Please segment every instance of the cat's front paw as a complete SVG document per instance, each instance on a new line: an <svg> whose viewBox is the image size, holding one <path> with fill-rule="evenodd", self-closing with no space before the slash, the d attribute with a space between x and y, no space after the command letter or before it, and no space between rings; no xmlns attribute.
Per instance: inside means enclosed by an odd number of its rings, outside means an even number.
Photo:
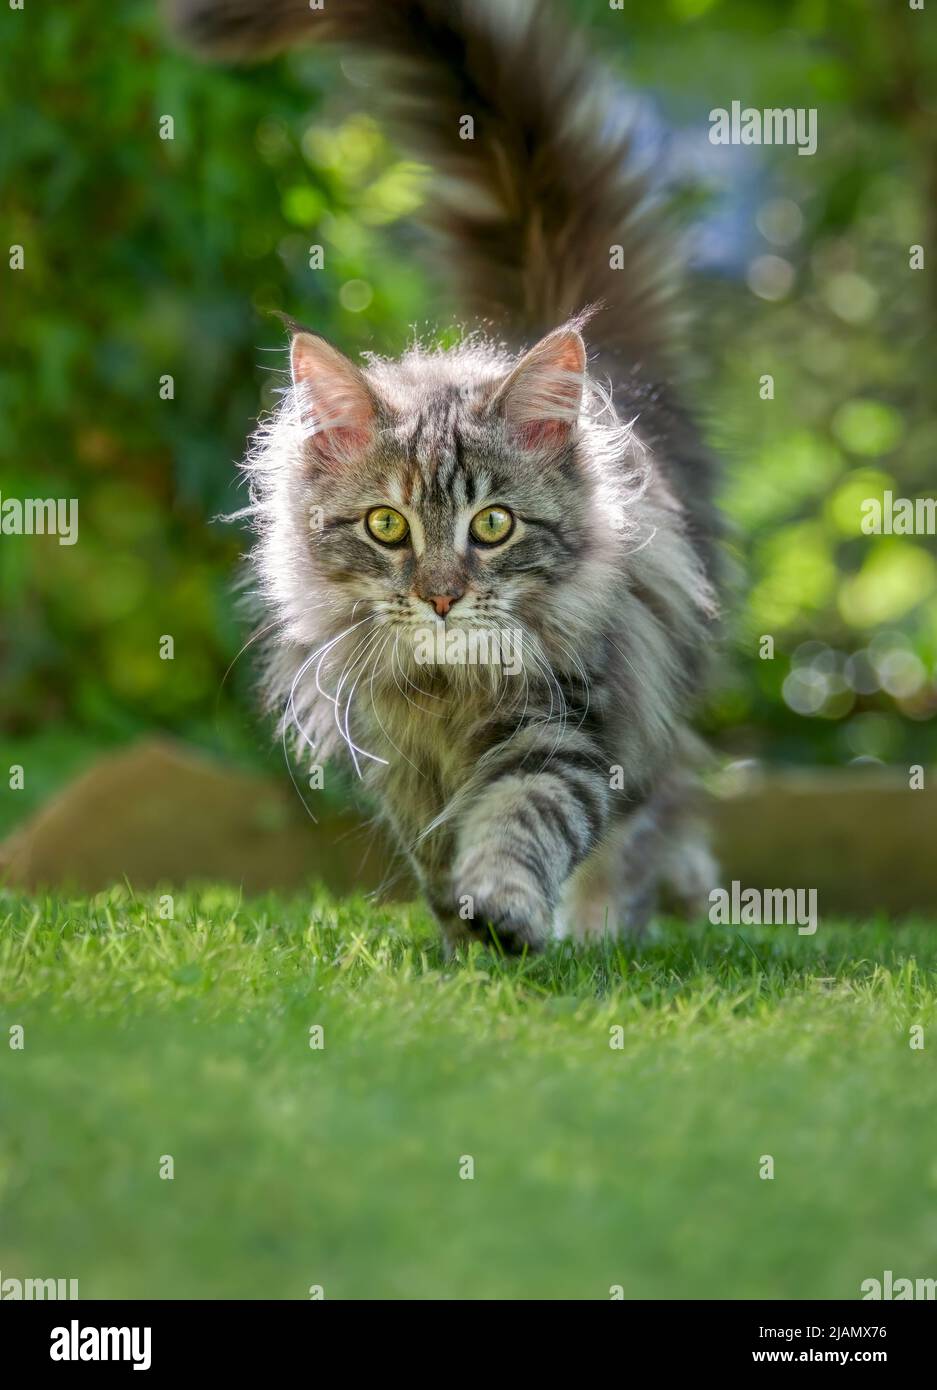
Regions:
<svg viewBox="0 0 937 1390"><path fill-rule="evenodd" d="M505 860L500 856L492 856L494 863L488 866L478 862L478 856L471 856L476 861L466 863L455 876L457 909L464 940L478 940L490 944L495 942L507 955L541 951L550 937L554 913L539 884L525 867Z"/></svg>

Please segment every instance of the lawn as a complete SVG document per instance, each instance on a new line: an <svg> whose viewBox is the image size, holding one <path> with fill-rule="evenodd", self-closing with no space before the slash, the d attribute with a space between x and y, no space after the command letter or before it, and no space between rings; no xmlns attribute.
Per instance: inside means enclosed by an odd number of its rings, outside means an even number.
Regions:
<svg viewBox="0 0 937 1390"><path fill-rule="evenodd" d="M580 951L561 944L537 960L504 960L475 946L465 961L446 963L422 909L306 897L242 901L233 889L206 888L166 901L121 887L88 900L0 895L0 1262L2 1277L78 1277L81 1297L306 1298L315 1285L329 1298L608 1298L614 1285L628 1298L855 1298L864 1278L937 1276L937 935L932 924L826 923L810 938L789 927L662 926L644 945ZM760 1178L764 1155L773 1157L774 1179ZM925 1047L910 1046L920 1024Z"/></svg>

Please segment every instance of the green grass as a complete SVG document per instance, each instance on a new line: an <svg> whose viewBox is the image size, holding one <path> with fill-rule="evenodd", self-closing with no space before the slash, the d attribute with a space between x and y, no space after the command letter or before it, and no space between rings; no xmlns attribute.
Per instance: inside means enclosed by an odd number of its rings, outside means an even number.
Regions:
<svg viewBox="0 0 937 1390"><path fill-rule="evenodd" d="M666 927L642 946L578 951L564 945L533 961L506 961L476 948L465 962L446 964L423 911L307 897L243 901L224 888L176 895L174 921L158 917L159 898L118 889L88 900L0 895L0 1265L4 1277L78 1277L81 1297L305 1297L316 1284L331 1298L602 1298L620 1284L626 1297L858 1297L860 1282L889 1268L906 1277L937 1275L937 992L937 934L931 924L822 924L813 938L787 928ZM24 1050L6 1046L12 1025L25 1027ZM761 1155L773 1155L775 1179L758 1178ZM911 1026L924 1025L925 1049L909 1047ZM161 1155L173 1156L174 1180L160 1180ZM310 1026L324 1028L324 1049L309 1048ZM459 1178L463 1155L474 1159L474 1180ZM624 1030L621 1049L609 1047L614 1027Z"/></svg>

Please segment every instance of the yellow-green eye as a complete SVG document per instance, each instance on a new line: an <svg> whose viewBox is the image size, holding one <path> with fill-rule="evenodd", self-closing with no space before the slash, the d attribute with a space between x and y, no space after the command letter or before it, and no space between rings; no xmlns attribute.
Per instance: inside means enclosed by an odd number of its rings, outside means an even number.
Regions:
<svg viewBox="0 0 937 1390"><path fill-rule="evenodd" d="M393 545L402 542L408 534L409 527L405 518L393 508L383 506L372 509L366 516L366 526L373 537L384 544Z"/></svg>
<svg viewBox="0 0 937 1390"><path fill-rule="evenodd" d="M514 520L512 513L505 508L497 506L488 506L474 516L470 525L470 531L475 540L484 544L496 544L507 539L513 530Z"/></svg>

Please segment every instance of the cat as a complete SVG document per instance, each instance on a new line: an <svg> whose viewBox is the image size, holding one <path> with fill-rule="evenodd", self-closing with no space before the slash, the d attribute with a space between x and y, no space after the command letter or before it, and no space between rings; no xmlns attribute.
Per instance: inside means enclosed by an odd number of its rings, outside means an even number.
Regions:
<svg viewBox="0 0 937 1390"><path fill-rule="evenodd" d="M333 0L314 10L305 0L176 0L173 19L184 41L216 59L261 59L294 43L336 41L372 51L384 62L380 91L390 122L413 151L447 176L428 201L427 215L446 240L468 320L480 325L446 351L414 346L399 359L354 363L313 331L291 324L291 383L279 408L260 423L245 460L257 541L250 560L269 638L266 696L315 766L341 750L374 791L381 813L407 854L450 949L479 939L510 953L537 952L557 936L585 940L639 931L665 901L690 913L704 905L716 875L692 791L699 747L688 723L704 683L717 615L719 522L714 499L715 461L673 393L677 363L672 269L623 125L615 126L620 100L579 40L541 0Z"/></svg>

